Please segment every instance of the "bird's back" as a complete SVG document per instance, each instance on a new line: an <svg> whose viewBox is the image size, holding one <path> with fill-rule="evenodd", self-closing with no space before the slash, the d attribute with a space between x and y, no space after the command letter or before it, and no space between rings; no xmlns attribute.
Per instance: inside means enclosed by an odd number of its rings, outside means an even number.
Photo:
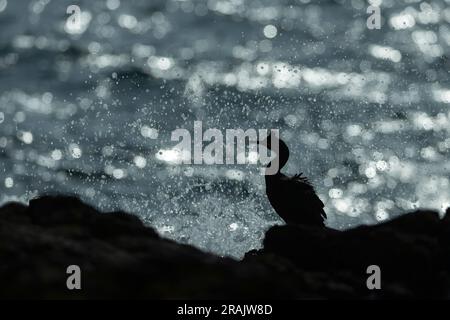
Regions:
<svg viewBox="0 0 450 320"><path fill-rule="evenodd" d="M266 176L266 193L271 204L280 217L288 224L323 226L324 226L324 219L326 219L326 215L323 209L324 205L317 195L312 185L308 182L306 178L297 175L293 177L289 177L280 173L281 174L270 176Z"/></svg>

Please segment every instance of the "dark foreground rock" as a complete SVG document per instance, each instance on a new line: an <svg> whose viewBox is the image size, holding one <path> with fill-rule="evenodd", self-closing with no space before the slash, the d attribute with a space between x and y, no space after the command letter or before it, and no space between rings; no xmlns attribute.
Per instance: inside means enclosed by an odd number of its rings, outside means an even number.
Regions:
<svg viewBox="0 0 450 320"><path fill-rule="evenodd" d="M333 230L286 226L274 227L267 232L262 251L248 253L243 262L220 257L159 237L154 230L143 225L137 217L122 212L102 213L72 197L44 197L30 202L29 206L13 203L7 204L0 208L0 298L394 298L430 297L449 298L450 278L450 213L442 221L435 212L419 211L376 226L358 228L343 232ZM66 268L70 265L79 265L82 273L81 290L68 290ZM381 269L381 290L368 290L366 285L367 275L366 270L369 265L378 265Z"/></svg>

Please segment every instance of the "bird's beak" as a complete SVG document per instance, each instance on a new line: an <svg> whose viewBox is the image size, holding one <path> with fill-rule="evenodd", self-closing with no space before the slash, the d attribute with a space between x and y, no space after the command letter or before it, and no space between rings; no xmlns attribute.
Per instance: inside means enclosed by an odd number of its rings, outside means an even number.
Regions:
<svg viewBox="0 0 450 320"><path fill-rule="evenodd" d="M266 137L262 140L260 140L259 136L256 142L257 145L261 145L265 147L270 149L271 148L267 146L270 146L270 142L271 136L269 135Z"/></svg>
<svg viewBox="0 0 450 320"><path fill-rule="evenodd" d="M267 147L267 140L265 139L261 140L258 138L256 142L256 144L262 146Z"/></svg>

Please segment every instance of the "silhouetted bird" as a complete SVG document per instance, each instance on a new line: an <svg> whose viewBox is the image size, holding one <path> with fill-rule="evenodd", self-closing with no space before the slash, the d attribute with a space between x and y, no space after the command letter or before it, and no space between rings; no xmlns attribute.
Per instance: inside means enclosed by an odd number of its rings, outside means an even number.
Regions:
<svg viewBox="0 0 450 320"><path fill-rule="evenodd" d="M304 225L320 226L324 227L324 221L327 217L323 209L324 205L315 192L314 188L310 183L307 178L302 176L302 173L289 177L279 172L287 162L289 157L289 150L286 144L275 135L273 139L278 139L279 145L279 149L277 154L273 160L267 165L265 177L266 189L266 193L272 206L277 213L287 224ZM271 134L265 140L258 143L267 147L271 151ZM268 174L272 164L276 164L278 160L278 167L275 174Z"/></svg>

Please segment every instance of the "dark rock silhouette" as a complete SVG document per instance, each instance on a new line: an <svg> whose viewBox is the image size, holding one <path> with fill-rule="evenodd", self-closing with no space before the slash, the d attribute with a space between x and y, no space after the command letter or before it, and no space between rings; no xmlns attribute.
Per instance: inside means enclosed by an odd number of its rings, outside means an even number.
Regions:
<svg viewBox="0 0 450 320"><path fill-rule="evenodd" d="M183 298L376 298L415 298L420 297L449 298L450 270L450 212L441 220L434 211L418 211L376 226L363 226L345 232L308 226L277 226L269 230L264 241L264 249L250 252L242 261L220 257L162 238L151 228L144 226L137 217L123 212L102 213L72 197L43 197L30 202L29 206L16 203L9 203L0 208L0 298ZM70 265L79 265L82 271L81 290L67 290L66 285L66 268ZM366 268L373 263L381 267L381 290L368 290Z"/></svg>
<svg viewBox="0 0 450 320"><path fill-rule="evenodd" d="M450 217L448 213L442 221L436 212L428 211L417 211L400 217L391 221L372 226L362 226L346 231L339 231L326 228L320 229L287 226L273 227L266 234L263 254L274 254L285 258L305 271L323 273L334 273L334 281L338 280L352 287L352 291L362 295L388 297L449 297L450 287ZM366 284L367 275L366 268L371 265L376 265L380 267L382 275L382 291L369 293Z"/></svg>
<svg viewBox="0 0 450 320"><path fill-rule="evenodd" d="M324 221L327 217L324 209L324 204L317 195L313 187L309 182L307 178L302 176L302 173L289 177L279 171L287 164L289 157L289 150L285 142L274 135L269 135L265 140L257 143L265 146L270 150L275 149L276 156L267 166L265 178L266 192L269 201L276 212L288 225L303 225L324 226ZM268 173L273 165L277 169L275 174ZM271 145L275 142L274 146Z"/></svg>

